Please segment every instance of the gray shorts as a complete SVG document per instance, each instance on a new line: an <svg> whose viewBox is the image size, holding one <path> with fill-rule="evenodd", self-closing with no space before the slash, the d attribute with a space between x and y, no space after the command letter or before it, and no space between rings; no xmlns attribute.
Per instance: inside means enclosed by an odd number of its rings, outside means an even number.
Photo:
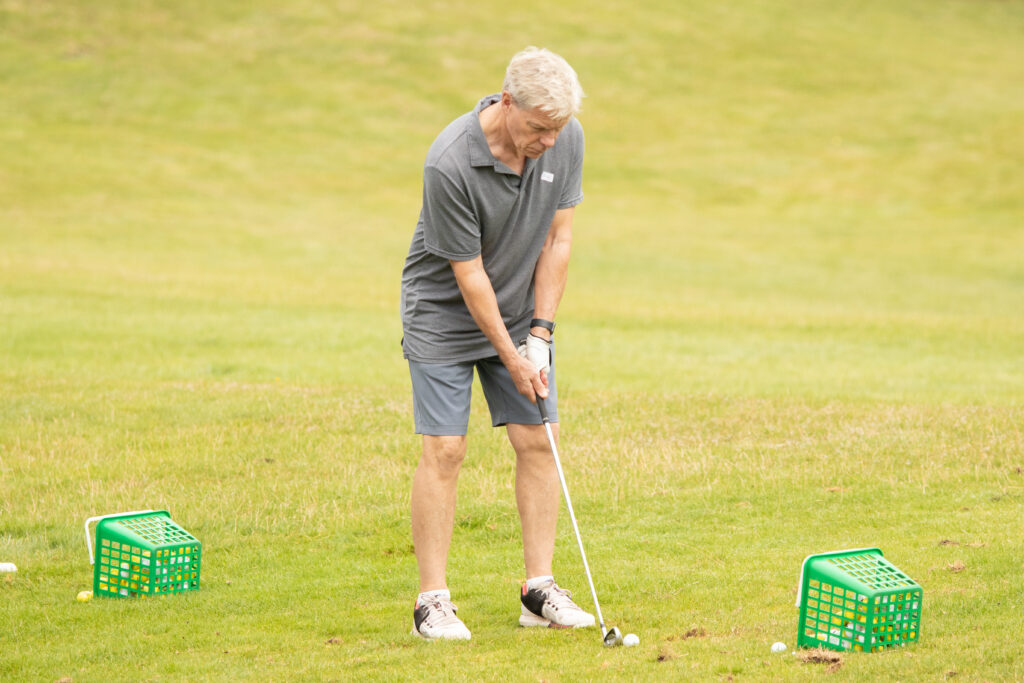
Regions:
<svg viewBox="0 0 1024 683"><path fill-rule="evenodd" d="M506 368L496 356L476 361L448 364L426 363L409 360L413 391L414 415L416 433L435 436L466 435L468 427L474 367L477 372L490 411L492 423L495 427L511 424L541 424L538 407L519 392ZM549 397L545 400L551 422L557 422L557 393L555 379L554 346L548 376Z"/></svg>

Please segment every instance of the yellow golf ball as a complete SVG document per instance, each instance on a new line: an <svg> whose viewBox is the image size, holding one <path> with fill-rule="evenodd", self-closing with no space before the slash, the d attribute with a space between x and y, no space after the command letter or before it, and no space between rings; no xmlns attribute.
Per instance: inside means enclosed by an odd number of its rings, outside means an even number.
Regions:
<svg viewBox="0 0 1024 683"><path fill-rule="evenodd" d="M76 600L80 602L87 602L91 600L93 596L92 592L87 590L77 593Z"/></svg>

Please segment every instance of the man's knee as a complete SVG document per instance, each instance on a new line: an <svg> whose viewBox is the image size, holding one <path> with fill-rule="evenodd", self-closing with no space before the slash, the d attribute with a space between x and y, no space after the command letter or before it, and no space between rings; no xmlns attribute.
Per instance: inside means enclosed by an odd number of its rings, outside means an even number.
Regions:
<svg viewBox="0 0 1024 683"><path fill-rule="evenodd" d="M425 466L435 471L439 476L456 476L466 455L466 436L424 436L421 463Z"/></svg>
<svg viewBox="0 0 1024 683"><path fill-rule="evenodd" d="M549 442L543 425L508 425L508 435L520 461L540 461L544 464L550 463L552 456ZM558 439L558 424L551 424L553 436L557 445Z"/></svg>

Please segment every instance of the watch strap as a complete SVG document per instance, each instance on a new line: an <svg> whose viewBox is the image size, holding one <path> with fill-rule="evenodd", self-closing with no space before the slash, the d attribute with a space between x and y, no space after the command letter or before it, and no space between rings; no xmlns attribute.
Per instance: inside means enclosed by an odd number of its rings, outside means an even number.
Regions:
<svg viewBox="0 0 1024 683"><path fill-rule="evenodd" d="M530 328L536 327L540 327L546 329L553 335L555 327L555 322L547 320L538 318L533 318L530 323Z"/></svg>

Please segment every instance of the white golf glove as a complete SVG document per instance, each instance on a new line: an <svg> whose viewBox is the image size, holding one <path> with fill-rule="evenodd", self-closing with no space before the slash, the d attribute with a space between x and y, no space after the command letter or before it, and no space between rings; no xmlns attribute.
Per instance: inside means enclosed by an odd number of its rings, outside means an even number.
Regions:
<svg viewBox="0 0 1024 683"><path fill-rule="evenodd" d="M550 352L551 342L529 333L528 337L521 342L518 348L519 354L532 362L538 371L548 371L550 363Z"/></svg>

